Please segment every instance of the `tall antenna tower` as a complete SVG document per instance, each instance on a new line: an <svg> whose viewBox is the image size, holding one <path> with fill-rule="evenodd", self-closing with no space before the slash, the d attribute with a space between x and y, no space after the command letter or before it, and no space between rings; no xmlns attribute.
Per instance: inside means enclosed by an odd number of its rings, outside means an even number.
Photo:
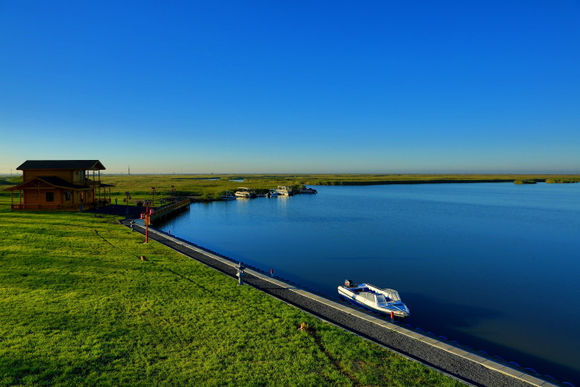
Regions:
<svg viewBox="0 0 580 387"><path fill-rule="evenodd" d="M130 166L128 166L128 175L132 174L130 172Z"/></svg>

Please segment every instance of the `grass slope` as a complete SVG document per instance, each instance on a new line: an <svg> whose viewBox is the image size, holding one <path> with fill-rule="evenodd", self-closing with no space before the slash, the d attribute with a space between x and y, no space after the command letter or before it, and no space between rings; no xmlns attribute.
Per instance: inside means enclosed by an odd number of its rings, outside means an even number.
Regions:
<svg viewBox="0 0 580 387"><path fill-rule="evenodd" d="M200 383L212 385L256 385L261 384L294 385L334 384L343 385L457 385L455 381L302 312L247 286L238 286L234 280L180 255L155 242L144 246L141 236L118 225L116 218L85 213L56 213L10 212L4 195L0 200L0 385L30 384L133 384L148 385L166 383L175 385ZM302 321L310 326L307 332L296 329ZM145 255L149 261L139 261L139 255Z"/></svg>

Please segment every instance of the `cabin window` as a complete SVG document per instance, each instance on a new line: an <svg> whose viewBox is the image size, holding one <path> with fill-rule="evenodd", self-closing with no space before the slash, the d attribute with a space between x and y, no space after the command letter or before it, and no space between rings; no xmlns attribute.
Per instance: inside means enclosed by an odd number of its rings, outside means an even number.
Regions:
<svg viewBox="0 0 580 387"><path fill-rule="evenodd" d="M66 201L70 201L71 199L71 193L69 192L65 192L65 199Z"/></svg>
<svg viewBox="0 0 580 387"><path fill-rule="evenodd" d="M54 200L54 192L46 192L46 195L45 196L46 202L53 202Z"/></svg>

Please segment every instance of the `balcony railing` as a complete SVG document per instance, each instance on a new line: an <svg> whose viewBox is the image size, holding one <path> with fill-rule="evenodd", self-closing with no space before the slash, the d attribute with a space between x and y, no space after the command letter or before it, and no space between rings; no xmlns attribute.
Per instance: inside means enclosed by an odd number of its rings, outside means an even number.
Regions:
<svg viewBox="0 0 580 387"><path fill-rule="evenodd" d="M12 210L69 210L76 211L81 210L81 203L75 204L12 204L11 207ZM86 210L98 207L109 205L111 201L108 199L105 200L101 199L102 200L97 200L93 203L82 203L82 210Z"/></svg>
<svg viewBox="0 0 580 387"><path fill-rule="evenodd" d="M63 209L72 210L78 210L80 207L80 205L69 205L53 204L55 205L49 204L12 204L11 206L12 210L65 210ZM83 205L83 209L90 208L86 205Z"/></svg>

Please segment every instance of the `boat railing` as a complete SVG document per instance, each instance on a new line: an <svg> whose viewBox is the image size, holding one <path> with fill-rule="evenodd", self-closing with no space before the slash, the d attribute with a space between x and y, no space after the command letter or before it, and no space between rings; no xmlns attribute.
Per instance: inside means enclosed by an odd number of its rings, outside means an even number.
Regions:
<svg viewBox="0 0 580 387"><path fill-rule="evenodd" d="M382 290L387 297L392 301L400 301L401 299L399 294L396 290L392 289L382 289Z"/></svg>

